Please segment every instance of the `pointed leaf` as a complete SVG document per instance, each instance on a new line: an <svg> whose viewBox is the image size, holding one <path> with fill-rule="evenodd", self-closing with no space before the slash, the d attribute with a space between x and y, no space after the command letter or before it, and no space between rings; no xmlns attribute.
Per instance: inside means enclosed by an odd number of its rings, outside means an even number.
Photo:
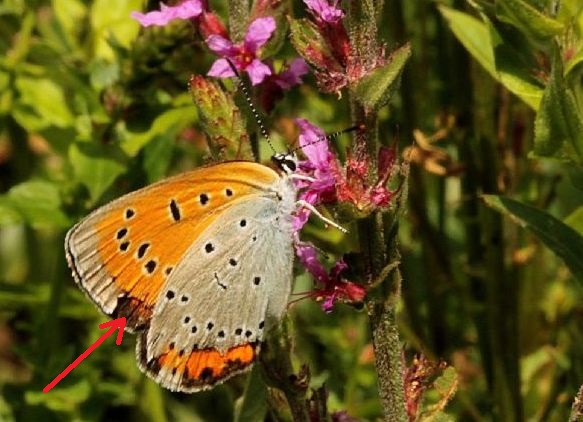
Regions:
<svg viewBox="0 0 583 422"><path fill-rule="evenodd" d="M411 54L411 46L407 44L393 52L389 58L388 63L383 66L378 68L360 80L354 88L354 92L360 102L369 110L377 110L387 104L399 84L401 75L405 65Z"/></svg>
<svg viewBox="0 0 583 422"><path fill-rule="evenodd" d="M25 223L35 227L44 226L67 227L70 223L68 219L61 209L61 199L58 186L49 181L30 181L22 183L13 187L7 194L0 196L0 225L7 225Z"/></svg>
<svg viewBox="0 0 583 422"><path fill-rule="evenodd" d="M243 397L237 409L235 422L256 421L264 420L267 412L267 389L262 377L261 372L258 365L255 365L252 370L247 380L247 383Z"/></svg>
<svg viewBox="0 0 583 422"><path fill-rule="evenodd" d="M523 0L498 0L496 3L496 12L499 19L515 26L523 32L535 39L546 39L561 34L564 29L564 25L560 22L544 14Z"/></svg>
<svg viewBox="0 0 583 422"><path fill-rule="evenodd" d="M439 6L440 11L458 40L488 73L496 80L500 82L509 90L534 109L538 108L544 90L536 82L531 75L531 69L525 65L520 63L521 52L517 50L504 39L499 32L492 24L485 14L482 14L482 21L468 14L443 6Z"/></svg>
<svg viewBox="0 0 583 422"><path fill-rule="evenodd" d="M533 207L505 197L493 195L484 195L483 197L487 205L510 217L514 222L534 233L546 246L563 259L565 263L577 280L583 283L583 237L572 228L546 212Z"/></svg>
<svg viewBox="0 0 583 422"><path fill-rule="evenodd" d="M535 122L535 128L534 153L541 156L551 156L568 159L582 163L583 159L583 113L579 108L574 93L564 80L562 63L558 47L555 47L553 59L551 76L544 93L540 108L537 114Z"/></svg>

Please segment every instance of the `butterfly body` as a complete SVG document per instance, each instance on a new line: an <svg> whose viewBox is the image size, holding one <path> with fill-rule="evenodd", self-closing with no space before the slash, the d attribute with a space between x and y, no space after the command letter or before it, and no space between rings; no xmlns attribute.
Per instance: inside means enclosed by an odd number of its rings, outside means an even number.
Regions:
<svg viewBox="0 0 583 422"><path fill-rule="evenodd" d="M265 332L280 320L286 308L291 289L293 258L293 231L292 224L297 192L289 176L257 163L235 161L208 166L167 179L122 197L95 211L70 230L66 238L66 252L75 280L104 313L112 317L126 317L128 331L138 331L137 357L140 368L166 388L177 391L196 391L208 388L249 368L256 358Z"/></svg>

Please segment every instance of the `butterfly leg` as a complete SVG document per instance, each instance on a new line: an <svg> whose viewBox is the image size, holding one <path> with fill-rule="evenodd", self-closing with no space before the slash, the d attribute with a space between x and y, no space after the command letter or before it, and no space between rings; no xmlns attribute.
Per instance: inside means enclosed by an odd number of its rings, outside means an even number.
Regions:
<svg viewBox="0 0 583 422"><path fill-rule="evenodd" d="M348 230L329 219L325 217L311 204L304 200L299 200L295 203L300 207L301 207L305 208L309 210L313 213L319 218L326 223L334 227L344 233L348 233Z"/></svg>
<svg viewBox="0 0 583 422"><path fill-rule="evenodd" d="M311 182L315 182L318 180L314 178L309 176L298 174L291 174L288 176L290 179L301 180Z"/></svg>

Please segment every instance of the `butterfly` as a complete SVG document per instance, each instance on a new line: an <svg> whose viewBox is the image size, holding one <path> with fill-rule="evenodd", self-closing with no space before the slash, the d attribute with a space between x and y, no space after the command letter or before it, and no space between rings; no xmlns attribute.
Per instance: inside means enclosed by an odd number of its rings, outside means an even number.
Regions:
<svg viewBox="0 0 583 422"><path fill-rule="evenodd" d="M164 387L174 391L191 392L207 389L249 369L257 357L266 332L280 321L286 309L292 286L294 253L293 216L297 206L297 190L292 181L296 164L292 155L278 154L273 159L279 171L255 162L233 161L211 165L169 178L126 195L98 209L77 224L67 233L65 243L66 257L76 282L105 314L113 318L125 317L128 331L138 333L136 351L139 368Z"/></svg>

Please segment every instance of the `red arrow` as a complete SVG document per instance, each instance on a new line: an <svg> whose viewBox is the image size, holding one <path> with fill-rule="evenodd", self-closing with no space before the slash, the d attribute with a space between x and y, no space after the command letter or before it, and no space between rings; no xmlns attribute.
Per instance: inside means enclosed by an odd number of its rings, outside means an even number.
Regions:
<svg viewBox="0 0 583 422"><path fill-rule="evenodd" d="M86 358L108 337L116 330L119 329L116 340L116 344L119 346L121 344L125 326L126 326L126 317L122 317L117 319L106 322L99 325L100 329L110 328L94 343L50 383L42 390L45 394L54 387L80 363Z"/></svg>

